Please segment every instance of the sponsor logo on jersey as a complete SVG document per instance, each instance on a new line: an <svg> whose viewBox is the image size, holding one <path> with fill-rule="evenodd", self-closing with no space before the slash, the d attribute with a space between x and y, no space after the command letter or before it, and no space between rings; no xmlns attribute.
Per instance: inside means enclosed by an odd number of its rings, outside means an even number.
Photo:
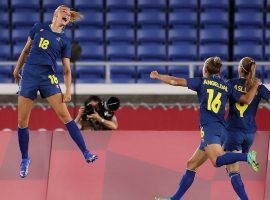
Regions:
<svg viewBox="0 0 270 200"><path fill-rule="evenodd" d="M40 29L40 32L43 32L44 30L45 29Z"/></svg>
<svg viewBox="0 0 270 200"><path fill-rule="evenodd" d="M61 38L59 37L58 37L55 39L59 42Z"/></svg>

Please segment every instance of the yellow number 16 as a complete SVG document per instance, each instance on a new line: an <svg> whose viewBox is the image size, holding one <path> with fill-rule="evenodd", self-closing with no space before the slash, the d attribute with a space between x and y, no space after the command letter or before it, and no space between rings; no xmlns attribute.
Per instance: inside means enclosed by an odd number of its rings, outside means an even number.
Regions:
<svg viewBox="0 0 270 200"><path fill-rule="evenodd" d="M221 106L221 97L222 95L219 91L216 97L214 99L214 89L207 89L208 97L208 104L207 108L208 110L212 110L214 113L218 113Z"/></svg>
<svg viewBox="0 0 270 200"><path fill-rule="evenodd" d="M58 84L58 80L56 76L54 75L49 75L48 77L50 80L52 85L53 84Z"/></svg>

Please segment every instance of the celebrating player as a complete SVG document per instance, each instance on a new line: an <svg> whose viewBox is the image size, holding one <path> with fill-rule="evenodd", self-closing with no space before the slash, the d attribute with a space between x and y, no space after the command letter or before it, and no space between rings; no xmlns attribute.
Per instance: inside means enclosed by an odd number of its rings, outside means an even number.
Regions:
<svg viewBox="0 0 270 200"><path fill-rule="evenodd" d="M229 84L224 81L220 76L220 70L222 65L220 57L210 57L205 61L203 69L203 77L192 78L184 79L160 74L156 71L151 72L150 77L156 79L160 80L170 85L187 87L192 90L196 91L199 99L200 107L200 118L201 140L201 144L187 163L187 169L180 183L178 191L170 198L161 198L157 197L158 200L179 200L189 188L193 182L195 177L196 171L209 157L213 166L218 167L234 163L238 161L242 161L246 162L251 166L253 170L258 171L258 164L256 161L256 152L252 151L247 153L231 153L233 152L224 153L220 144L221 144L220 138L225 130L225 122L224 118L225 112L225 106L229 97L235 100L234 101L246 104L250 104L255 95L260 82L256 80L247 94L243 95L236 90Z"/></svg>
<svg viewBox="0 0 270 200"><path fill-rule="evenodd" d="M96 155L90 153L87 149L83 138L79 129L71 117L65 104L71 100L71 72L70 65L71 47L70 42L66 37L64 31L65 26L72 22L74 22L83 16L79 13L71 10L66 6L62 5L57 8L54 13L52 23L48 24L36 23L30 31L26 44L19 58L15 69L13 73L16 83L19 83L18 100L18 135L20 150L22 155L22 159L20 167L20 176L23 178L27 176L29 167L31 161L28 155L29 132L28 125L30 115L33 103L37 96L37 91L39 91L42 97L46 98L60 119L65 125L70 135L82 152L87 162L93 162L97 159ZM64 69L64 77L66 89L65 93L62 94L59 85L58 80L55 74L57 66L56 59L61 57ZM20 75L21 70L22 70L22 74Z"/></svg>
<svg viewBox="0 0 270 200"><path fill-rule="evenodd" d="M229 105L230 105L229 114L226 122L227 128L226 139L224 145L224 150L242 153L247 153L253 143L256 130L256 123L255 119L258 106L261 99L265 99L266 101L270 102L270 91L263 85L259 85L258 91L253 100L250 104L241 104L230 98ZM251 88L255 80L256 65L255 60L249 57L245 57L239 62L238 70L239 78L233 79L229 81L232 86L237 90L243 94L247 93ZM241 200L248 200L248 197L245 191L244 185L241 179L239 162L232 164L227 166L227 168L231 182L236 193L237 193Z"/></svg>

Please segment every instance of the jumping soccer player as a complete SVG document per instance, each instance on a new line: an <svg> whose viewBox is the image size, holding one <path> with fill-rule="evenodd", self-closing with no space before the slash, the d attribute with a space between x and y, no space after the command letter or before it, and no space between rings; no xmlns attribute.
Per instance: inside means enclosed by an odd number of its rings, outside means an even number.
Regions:
<svg viewBox="0 0 270 200"><path fill-rule="evenodd" d="M39 91L42 97L47 99L59 118L65 125L70 135L82 152L85 158L88 163L94 162L98 157L88 151L81 133L76 124L71 117L67 108L66 103L71 101L71 72L70 65L71 47L70 42L65 35L64 30L65 26L83 17L79 12L72 11L66 6L61 5L54 12L52 23L48 24L36 23L30 31L26 44L19 58L15 69L13 73L16 83L19 83L18 100L18 137L20 149L22 155L22 159L20 167L20 176L23 178L27 176L31 160L28 155L29 132L28 125L30 115L34 100L37 98L37 92ZM58 80L55 74L57 65L56 59L61 57L64 69L64 77L66 89L65 93L62 94L59 85ZM22 70L22 74L20 75L21 70Z"/></svg>
<svg viewBox="0 0 270 200"><path fill-rule="evenodd" d="M225 106L229 97L240 103L250 104L255 95L260 82L256 80L253 86L252 86L247 94L243 95L236 90L229 84L224 81L220 76L220 70L222 65L220 57L210 57L205 61L203 69L203 77L183 79L165 75L161 75L156 71L151 72L150 77L156 79L160 80L170 85L187 87L192 90L196 91L200 102L200 118L201 140L201 144L187 163L187 169L180 183L178 191L170 198L163 198L157 197L158 200L180 200L182 197L194 181L196 170L209 158L214 167L219 167L241 161L247 162L251 166L253 170L258 171L258 164L256 161L256 152L252 151L247 153L224 153L221 144L220 138L225 130L225 122L224 118L225 112Z"/></svg>
<svg viewBox="0 0 270 200"><path fill-rule="evenodd" d="M247 153L253 143L256 131L256 122L255 118L259 103L263 98L270 103L270 91L263 85L259 85L258 91L253 100L250 104L241 104L231 99L229 101L230 108L228 117L226 123L227 127L227 131L225 139L224 148L225 151L237 152L242 153ZM246 94L251 88L255 80L256 66L255 60L249 57L244 57L240 62L238 67L238 71L239 77L231 80L229 82L234 88L243 94ZM232 185L236 193L237 193L241 200L249 200L243 184L240 174L240 167L239 162L228 165L227 164L227 168Z"/></svg>

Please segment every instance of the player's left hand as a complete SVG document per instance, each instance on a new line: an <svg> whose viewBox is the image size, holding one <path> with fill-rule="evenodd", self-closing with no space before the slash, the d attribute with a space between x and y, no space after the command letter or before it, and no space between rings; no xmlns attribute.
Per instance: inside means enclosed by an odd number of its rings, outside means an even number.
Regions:
<svg viewBox="0 0 270 200"><path fill-rule="evenodd" d="M70 92L66 92L63 96L63 102L66 103L67 103L71 101L71 93Z"/></svg>
<svg viewBox="0 0 270 200"><path fill-rule="evenodd" d="M94 114L93 114L86 116L90 119L100 122L102 121L102 117L95 111L94 110Z"/></svg>

